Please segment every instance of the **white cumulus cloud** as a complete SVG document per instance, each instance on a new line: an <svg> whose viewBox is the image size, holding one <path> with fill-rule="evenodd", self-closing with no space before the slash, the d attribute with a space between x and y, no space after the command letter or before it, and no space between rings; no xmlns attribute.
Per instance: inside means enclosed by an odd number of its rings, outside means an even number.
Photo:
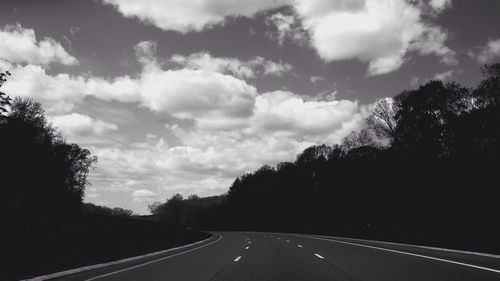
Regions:
<svg viewBox="0 0 500 281"><path fill-rule="evenodd" d="M451 7L452 3L452 0L430 0L429 3L429 4L436 12L440 12L447 8Z"/></svg>
<svg viewBox="0 0 500 281"><path fill-rule="evenodd" d="M228 17L237 16L251 17L259 12L280 7L290 2L289 0L202 0L195 1L174 0L103 0L103 2L115 6L120 13L127 17L135 17L143 21L154 25L164 30L171 30L183 33L191 31L200 31L218 24L223 24Z"/></svg>
<svg viewBox="0 0 500 281"><path fill-rule="evenodd" d="M441 58L441 62L452 65L457 63L455 52L445 45L449 35L446 30L427 21L428 15L436 16L451 6L452 0L411 1L403 0L285 0L279 1L251 0L202 0L198 2L173 0L164 1L156 0L145 1L131 0L104 0L105 3L112 4L125 16L138 18L166 30L173 30L185 33L192 31L201 31L214 25L224 23L225 18L243 16L250 17L259 12L268 12L279 7L287 7L285 12L281 11L266 17L265 23L275 29L267 34L281 45L288 38L312 47L325 62L354 59L368 63L368 75L378 75L388 73L399 69L413 52L423 55L435 55Z"/></svg>
<svg viewBox="0 0 500 281"><path fill-rule="evenodd" d="M388 0L384 1L374 0L331 1L323 0L314 1L308 0L301 0L295 6L296 10L302 20L303 27L310 32L311 43L320 57L326 61L353 59L369 62L368 74L373 75L383 74L396 70L404 63L407 53L413 49L425 54L434 54L447 57L446 61L451 61L454 53L444 45L447 35L441 28L422 22L422 11L415 5L403 0Z"/></svg>
<svg viewBox="0 0 500 281"><path fill-rule="evenodd" d="M4 60L13 63L46 64L54 62L70 65L76 64L78 63L77 59L67 53L60 43L51 38L45 38L40 41L37 40L34 29L25 29L19 24L14 25L7 25L3 28L0 28L0 60Z"/></svg>
<svg viewBox="0 0 500 281"><path fill-rule="evenodd" d="M95 135L102 135L110 131L116 130L118 129L117 125L107 122L100 120L96 120L86 115L75 113L71 113L71 114L55 116L50 118L52 123L65 135L69 136L94 134Z"/></svg>
<svg viewBox="0 0 500 281"><path fill-rule="evenodd" d="M198 52L188 56L174 55L171 57L171 61L185 68L196 69L212 72L216 72L230 74L240 78L255 78L258 74L280 76L292 70L293 68L290 64L268 60L262 57L258 56L246 61L243 61L237 58L217 57L213 57L209 52Z"/></svg>

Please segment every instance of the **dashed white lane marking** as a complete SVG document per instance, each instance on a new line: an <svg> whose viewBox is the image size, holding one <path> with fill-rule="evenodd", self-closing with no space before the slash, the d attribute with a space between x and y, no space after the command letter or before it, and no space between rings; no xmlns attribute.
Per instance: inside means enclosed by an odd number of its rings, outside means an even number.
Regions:
<svg viewBox="0 0 500 281"><path fill-rule="evenodd" d="M318 254L315 254L315 256L321 259L324 259L324 257Z"/></svg>
<svg viewBox="0 0 500 281"><path fill-rule="evenodd" d="M249 246L248 246L244 249L248 250L249 248Z"/></svg>
<svg viewBox="0 0 500 281"><path fill-rule="evenodd" d="M251 244L251 241L248 241L248 244Z"/></svg>
<svg viewBox="0 0 500 281"><path fill-rule="evenodd" d="M233 261L238 262L241 258L241 256L239 256Z"/></svg>
<svg viewBox="0 0 500 281"><path fill-rule="evenodd" d="M500 273L500 270L469 264L450 260L444 259L423 255L400 251L378 247L361 244L354 243L336 240L316 237L303 235L296 235L298 236L313 239L328 241L336 243L340 243L350 245L375 249L383 251L392 252L400 254L412 256L433 260L454 264L483 270L498 273Z"/></svg>
<svg viewBox="0 0 500 281"><path fill-rule="evenodd" d="M289 243L290 241L291 240L287 240L285 241Z"/></svg>
<svg viewBox="0 0 500 281"><path fill-rule="evenodd" d="M303 248L303 246L299 244L297 245L299 248Z"/></svg>

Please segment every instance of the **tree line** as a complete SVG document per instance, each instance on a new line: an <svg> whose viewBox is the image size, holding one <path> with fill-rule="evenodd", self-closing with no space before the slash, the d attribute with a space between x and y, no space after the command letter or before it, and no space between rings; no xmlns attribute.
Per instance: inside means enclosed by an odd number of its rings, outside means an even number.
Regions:
<svg viewBox="0 0 500 281"><path fill-rule="evenodd" d="M121 208L109 208L88 203L83 204L85 187L90 184L87 177L91 169L95 166L97 159L90 151L76 144L67 142L64 138L51 124L46 117L45 112L41 104L32 99L16 97L13 101L6 93L0 91L0 144L1 154L0 167L1 175L0 179L2 188L1 204L6 220L15 224L28 225L32 223L49 220L63 221L83 215L88 215L128 217L132 216L132 211ZM0 73L0 88L11 74L7 71Z"/></svg>
<svg viewBox="0 0 500 281"><path fill-rule="evenodd" d="M500 209L498 201L498 170L500 157L500 63L482 67L484 78L475 88L467 88L456 82L429 81L417 89L404 91L392 98L379 101L370 116L365 120L363 128L348 135L340 144L311 146L298 155L294 162L284 162L274 166L265 165L255 171L236 178L226 194L207 198L174 196L165 202L150 205L150 211L168 223L201 228L224 229L242 229L323 233L374 239L430 244L478 250L500 252L500 226L497 219Z"/></svg>
<svg viewBox="0 0 500 281"><path fill-rule="evenodd" d="M2 236L0 241L1 259L8 262L0 271L0 280L18 280L89 265L101 263L179 246L206 238L208 234L195 231L188 231L180 227L171 227L159 222L134 215L132 211L122 208L111 208L83 202L85 189L90 183L87 177L96 164L97 158L88 150L76 144L67 142L64 137L50 123L41 104L33 100L19 97L12 99L0 90L0 197ZM0 88L10 76L10 72L0 72Z"/></svg>

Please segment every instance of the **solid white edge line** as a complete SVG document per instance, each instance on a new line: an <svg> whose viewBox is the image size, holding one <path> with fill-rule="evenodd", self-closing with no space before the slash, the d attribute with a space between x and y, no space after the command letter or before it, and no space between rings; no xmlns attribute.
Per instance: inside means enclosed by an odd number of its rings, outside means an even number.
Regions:
<svg viewBox="0 0 500 281"><path fill-rule="evenodd" d="M241 258L241 256L239 256L233 261L238 262Z"/></svg>
<svg viewBox="0 0 500 281"><path fill-rule="evenodd" d="M419 245L390 242L373 240L361 239L345 237L340 237L321 235L315 235L316 237L337 238L347 239L355 241L366 242L371 242L392 245L396 245L400 246L411 247L441 251L455 253L480 256L484 257L500 259L500 255L491 254L478 252L458 250L454 249L451 249L436 247ZM295 236L299 235L303 235L305 234L291 233L284 233L264 232L260 233L267 233L282 234Z"/></svg>
<svg viewBox="0 0 500 281"><path fill-rule="evenodd" d="M329 238L343 238L355 241L366 242L370 242L391 245L395 245L399 246L412 247L426 249L441 251L455 253L463 254L474 255L491 258L495 258L500 259L500 255L491 254L478 252L468 251L459 250L428 246L416 245L391 242L373 240L369 240L353 238L343 237L339 237L320 235L316 235L314 236Z"/></svg>
<svg viewBox="0 0 500 281"><path fill-rule="evenodd" d="M117 260L109 262L91 265L67 270L39 276L21 280L19 281L39 281L52 279L83 272L119 264L136 260L153 256L162 254L181 249L203 243L213 238L213 234L212 236L206 239L193 243L173 248L163 250L146 254Z"/></svg>
<svg viewBox="0 0 500 281"><path fill-rule="evenodd" d="M349 242L341 241L332 239L328 239L311 236L301 235L295 235L302 237L307 238L327 241L346 244L369 248L385 251L408 255L423 258L455 264L464 266L483 270L498 273L500 273L500 270L469 264L450 260L439 258L423 255L406 252L395 250L366 245Z"/></svg>
<svg viewBox="0 0 500 281"><path fill-rule="evenodd" d="M137 265L119 270L87 279L84 281L89 281L112 275L122 272L126 271L154 263L163 260L171 258L180 255L191 252L210 245L215 243L222 239L222 235L219 235L219 238L214 241L211 242L198 247L187 250L183 252L178 253L165 257L161 258L151 261Z"/></svg>
<svg viewBox="0 0 500 281"><path fill-rule="evenodd" d="M321 259L324 259L324 257L318 254L315 254L315 256Z"/></svg>

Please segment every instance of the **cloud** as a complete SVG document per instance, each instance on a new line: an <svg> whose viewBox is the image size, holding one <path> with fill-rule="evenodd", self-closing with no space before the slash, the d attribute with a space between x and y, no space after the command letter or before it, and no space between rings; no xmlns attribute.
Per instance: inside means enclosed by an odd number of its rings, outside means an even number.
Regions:
<svg viewBox="0 0 500 281"><path fill-rule="evenodd" d="M451 7L452 5L452 0L430 0L429 3L429 4L433 9L434 11L439 13L446 9Z"/></svg>
<svg viewBox="0 0 500 281"><path fill-rule="evenodd" d="M297 154L312 144L321 143L335 144L352 130L358 128L368 112L368 107L360 106L356 101L336 100L335 93L306 98L289 91L275 91L259 93L256 88L238 76L238 68L231 65L228 61L239 66L249 64L254 73L280 72L279 63L259 58L236 62L202 53L177 59L178 67L166 70L157 60L154 53L155 42L145 41L136 46L137 59L142 63L142 69L136 76L122 76L110 79L88 75L50 74L40 65L18 65L14 68L12 77L5 85L9 94L35 98L48 107L51 121L69 138L90 149L99 159L98 167L89 175L95 189L86 199L93 200L92 194L99 194L99 200L124 196L133 204L148 202L154 199L170 197L173 193L210 195L223 193L235 177L255 169L264 164L275 164L281 161L293 161ZM108 141L122 133L114 123L73 112L89 96L104 100L138 104L159 116L168 116L165 131L145 134L145 141L118 142ZM221 64L215 68L208 68L198 61L199 57ZM149 196L145 190L154 191L158 196Z"/></svg>
<svg viewBox="0 0 500 281"><path fill-rule="evenodd" d="M316 83L320 81L323 81L325 78L321 76L311 76L310 79L311 83Z"/></svg>
<svg viewBox="0 0 500 281"><path fill-rule="evenodd" d="M434 75L434 79L444 81L449 79L454 76L454 72L453 70L449 70L441 73L437 73Z"/></svg>
<svg viewBox="0 0 500 281"><path fill-rule="evenodd" d="M14 67L10 67L12 75L4 85L3 90L11 96L17 96L29 98L33 98L42 103L49 114L65 113L74 109L75 105L83 99L85 95L85 77L76 77L66 74L49 75L43 67L39 65L28 65L24 66L18 65Z"/></svg>
<svg viewBox="0 0 500 281"><path fill-rule="evenodd" d="M100 120L96 120L86 115L75 113L70 114L51 117L51 121L65 136L86 135L92 134L93 135L102 135L110 131L116 130L118 129L117 125Z"/></svg>
<svg viewBox="0 0 500 281"><path fill-rule="evenodd" d="M187 118L196 120L200 122L214 120L227 117L234 118L238 118L250 115L254 99L257 94L256 88L248 84L243 80L238 79L232 76L219 73L188 69L170 70L164 70L157 68L150 68L142 73L140 80L140 92L141 102L153 111L167 113L175 117L185 119Z"/></svg>
<svg viewBox="0 0 500 281"><path fill-rule="evenodd" d="M345 100L305 100L301 97L291 92L285 91L275 91L262 94L258 96L255 102L255 106L254 115L252 120L254 128L265 131L267 133L290 137L306 139L312 136L326 137L331 134L342 128L343 124L349 122L359 114L360 108L356 102Z"/></svg>
<svg viewBox="0 0 500 281"><path fill-rule="evenodd" d="M134 48L134 49L136 53L136 57L141 64L146 65L150 64L155 62L155 58L157 46L155 41L142 41L137 44Z"/></svg>
<svg viewBox="0 0 500 281"><path fill-rule="evenodd" d="M438 56L443 64L450 65L457 65L458 61L456 58L456 53L445 45L447 38L447 33L440 28L436 26L428 26L426 30L419 39L416 40L409 49L417 51L423 55L429 55L434 54Z"/></svg>
<svg viewBox="0 0 500 281"><path fill-rule="evenodd" d="M198 52L188 56L174 55L171 58L171 62L173 62L180 66L191 69L203 70L209 72L215 72L234 75L239 78L255 78L257 74L280 76L292 70L293 68L290 64L268 60L262 57L257 56L250 60L244 61L236 58L218 57L213 57L207 52Z"/></svg>
<svg viewBox="0 0 500 281"><path fill-rule="evenodd" d="M7 82L2 87L5 92L12 96L17 96L29 98L33 98L42 103L42 104L50 115L58 115L72 111L87 96L93 96L105 100L116 100L124 102L138 102L140 99L138 82L127 76L123 76L112 79L105 79L98 77L71 75L64 73L53 75L47 74L46 69L39 65L32 65L30 64L25 66L19 65L8 67L12 74Z"/></svg>
<svg viewBox="0 0 500 281"><path fill-rule="evenodd" d="M140 190L135 190L133 193L133 197L149 197L156 196L156 193L152 191L144 189L138 189Z"/></svg>
<svg viewBox="0 0 500 281"><path fill-rule="evenodd" d="M413 88L414 87L418 86L420 81L420 77L416 76L412 76L410 80L410 84Z"/></svg>
<svg viewBox="0 0 500 281"><path fill-rule="evenodd" d="M113 5L120 13L126 17L136 17L142 21L153 25L164 30L170 30L185 33L192 31L201 31L212 26L222 24L230 17L242 16L247 17L251 17L259 12L280 7L290 2L289 0L276 0L272 1L266 0L206 0L194 1L172 0L150 0L146 1L138 0L103 0L104 3Z"/></svg>
<svg viewBox="0 0 500 281"><path fill-rule="evenodd" d="M265 34L271 39L276 40L281 46L286 40L290 40L299 44L306 44L308 40L308 35L306 31L300 26L300 21L292 10L289 14L279 12L271 15L266 18L265 24L269 26L273 26L275 30Z"/></svg>
<svg viewBox="0 0 500 281"><path fill-rule="evenodd" d="M69 31L70 31L71 36L72 35L76 35L75 34L80 31L80 27L78 26L72 26Z"/></svg>
<svg viewBox="0 0 500 281"><path fill-rule="evenodd" d="M250 115L254 99L257 94L256 89L244 81L229 75L219 73L188 69L170 70L163 70L156 66L149 66L145 68L138 78L133 79L127 76L118 77L113 79L106 79L95 77L73 76L66 74L49 75L41 66L29 65L25 66L18 66L12 70L12 78L5 83L3 89L12 96L17 96L34 98L42 103L46 108L49 114L55 115L70 112L87 96L93 96L100 99L124 102L137 102L153 111L169 114L177 118L188 119L209 123L225 117L238 118Z"/></svg>
<svg viewBox="0 0 500 281"><path fill-rule="evenodd" d="M264 93L255 97L252 114L244 118L242 123L238 127L221 125L215 128L196 123L193 127L176 124L166 124L165 128L177 138L176 144L170 145L162 138L149 136L145 142L131 144L125 147L116 145L104 147L91 147L91 151L99 157L99 165L91 175L91 180L101 193L122 191L129 192L139 189L155 190L159 198L167 198L178 192L184 195L196 193L202 196L224 193L234 178L242 174L256 169L264 164L274 165L282 161L293 161L298 153L311 145L319 143L333 144L338 142L353 129L359 128L364 118L369 112L369 107L360 106L356 102L345 100L335 100L332 95L328 100L311 98L306 100L291 92L276 91ZM222 123L228 122L232 117L226 116Z"/></svg>
<svg viewBox="0 0 500 281"><path fill-rule="evenodd" d="M150 202L155 201L158 195L154 192L150 190L146 189L137 189L139 190L134 190L132 193L133 200L136 202L144 203L145 202Z"/></svg>
<svg viewBox="0 0 500 281"><path fill-rule="evenodd" d="M254 59L254 63L257 63L261 65L264 69L264 75L268 75L281 76L288 72L292 71L293 67L289 64L288 63L276 62L268 60L266 60L261 57L257 57Z"/></svg>
<svg viewBox="0 0 500 281"><path fill-rule="evenodd" d="M41 41L37 41L34 29L25 29L19 24L14 25L7 25L2 29L0 27L0 60L4 60L13 63L18 63L41 64L45 65L50 63L55 62L67 65L73 65L78 63L77 59L67 53L60 43L51 38L45 38Z"/></svg>
<svg viewBox="0 0 500 281"><path fill-rule="evenodd" d="M334 1L323 0L315 1L304 1L297 1L295 8L302 21L302 25L309 33L311 37L311 44L322 59L328 62L341 60L356 59L369 63L368 75L375 75L384 74L397 70L404 62L408 51L418 51L423 54L433 54L446 57L445 61L451 61L454 53L444 45L447 35L441 28L422 22L422 11L415 5L403 0L392 0L382 1L376 0Z"/></svg>
<svg viewBox="0 0 500 281"><path fill-rule="evenodd" d="M469 56L476 60L478 63L485 64L493 61L496 59L500 59L500 38L495 40L490 40L485 46L477 47L472 50L468 52Z"/></svg>
<svg viewBox="0 0 500 281"><path fill-rule="evenodd" d="M447 31L426 21L429 15L433 18L451 6L451 0L412 1L402 0L336 0L283 0L279 1L251 0L202 0L195 3L175 0L163 1L158 0L142 2L131 0L104 0L105 3L114 5L126 17L136 17L165 30L173 30L185 33L192 31L201 31L214 25L223 23L227 18L240 16L251 17L259 12L267 12L280 7L287 7L282 11L266 16L265 23L274 28L266 34L281 45L288 39L312 47L323 61L328 62L355 59L368 63L368 75L376 75L385 74L399 69L405 62L410 54L415 52L421 55L435 55L441 58L442 63L450 65L457 64L455 52L445 45L449 35Z"/></svg>

